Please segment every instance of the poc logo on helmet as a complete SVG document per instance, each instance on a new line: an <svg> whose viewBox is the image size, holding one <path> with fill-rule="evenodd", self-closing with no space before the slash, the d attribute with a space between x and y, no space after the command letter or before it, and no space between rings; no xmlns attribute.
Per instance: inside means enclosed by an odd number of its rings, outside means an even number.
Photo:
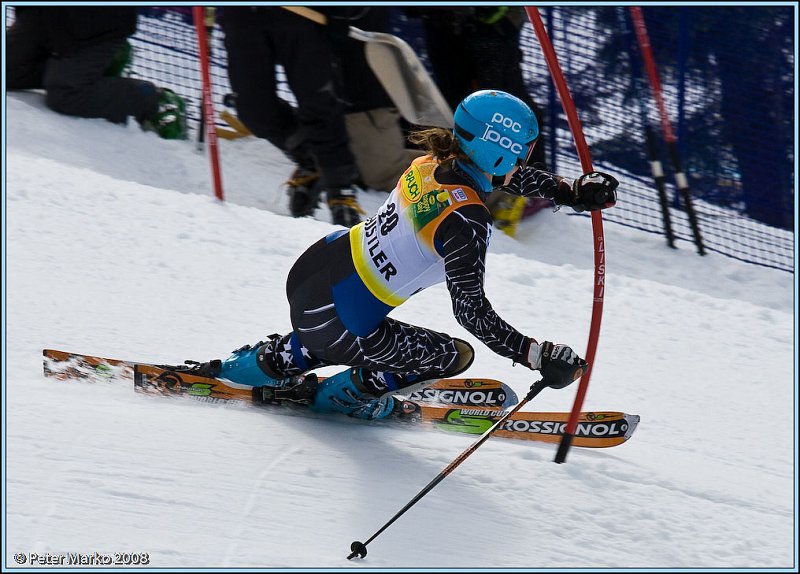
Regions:
<svg viewBox="0 0 800 574"><path fill-rule="evenodd" d="M523 150L522 144L515 142L510 138L499 133L488 123L481 139L490 142L495 143L517 155L519 155ZM499 125L516 133L522 132L522 127L520 123L513 120L496 111L492 117L490 124Z"/></svg>
<svg viewBox="0 0 800 574"><path fill-rule="evenodd" d="M508 129L511 129L514 133L518 133L522 131L522 127L520 123L517 122L510 118L506 117L502 114L498 112L495 112L492 117L491 122L493 124L498 124Z"/></svg>
<svg viewBox="0 0 800 574"><path fill-rule="evenodd" d="M502 147L512 152L513 154L518 155L522 152L523 148L522 144L515 142L506 136L501 135L490 126L487 125L487 127L481 139L489 142L496 143Z"/></svg>

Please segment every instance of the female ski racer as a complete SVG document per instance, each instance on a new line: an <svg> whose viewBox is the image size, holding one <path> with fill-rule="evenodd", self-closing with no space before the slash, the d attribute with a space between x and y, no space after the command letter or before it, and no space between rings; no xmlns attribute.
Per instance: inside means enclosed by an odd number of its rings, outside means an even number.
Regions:
<svg viewBox="0 0 800 574"><path fill-rule="evenodd" d="M483 201L496 185L508 193L547 198L578 211L602 209L615 205L617 180L608 174L593 172L571 181L526 164L540 132L534 113L523 101L505 92L484 89L467 96L454 113L455 129L432 128L412 134L412 141L423 146L429 153L413 162L375 215L350 229L336 231L316 242L299 257L287 277L287 294L293 331L238 349L228 358L190 366L193 373L263 388L266 396L307 403L318 412L338 411L357 418L378 419L397 412L392 394L413 385L416 389L467 370L474 358L474 350L467 342L442 333L389 318L391 311L416 293L432 285L446 281L455 317L460 325L496 353L540 372L547 385L560 389L580 377L587 364L569 346L538 341L517 331L496 313L484 293L485 260L492 229L492 216ZM297 376L326 365L346 365L351 367L317 384L316 377Z"/></svg>

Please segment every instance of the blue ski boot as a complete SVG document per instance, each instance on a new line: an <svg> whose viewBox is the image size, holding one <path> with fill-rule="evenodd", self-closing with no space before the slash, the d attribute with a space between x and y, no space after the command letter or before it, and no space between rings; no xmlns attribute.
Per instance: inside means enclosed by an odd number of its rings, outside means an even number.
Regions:
<svg viewBox="0 0 800 574"><path fill-rule="evenodd" d="M311 405L311 409L317 412L339 412L355 418L369 420L382 419L392 414L395 406L395 399L389 394L378 397L365 390L361 376L361 368L351 368L325 379L318 385L315 396Z"/></svg>
<svg viewBox="0 0 800 574"><path fill-rule="evenodd" d="M231 356L223 361L217 359L203 363L192 361L186 361L187 367L175 368L195 375L219 379L246 386L254 387L254 397L259 403L280 404L283 400L303 404L310 404L315 396L318 384L317 376L313 374L288 376L281 376L271 370L264 359L264 351L269 343L260 342L254 346L246 345L234 351Z"/></svg>
<svg viewBox="0 0 800 574"><path fill-rule="evenodd" d="M401 397L393 397L392 393L403 393L415 387L425 387L440 378L454 376L464 371L471 365L474 358L474 349L465 341L453 338L456 353L449 365L439 372L428 371L424 375L405 375L386 372L365 371L359 368L351 368L323 380L319 385L311 406L312 410L319 412L340 412L355 418L371 420L382 419L391 416L412 420L418 416L418 408L413 402L405 400Z"/></svg>

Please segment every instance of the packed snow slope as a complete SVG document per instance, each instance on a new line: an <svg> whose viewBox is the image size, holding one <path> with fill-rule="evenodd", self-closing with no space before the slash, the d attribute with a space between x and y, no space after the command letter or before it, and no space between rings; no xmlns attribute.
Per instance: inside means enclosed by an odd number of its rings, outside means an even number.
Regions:
<svg viewBox="0 0 800 574"><path fill-rule="evenodd" d="M689 243L670 251L662 239L614 225L606 225L607 285L599 346L584 410L620 410L642 416L633 439L610 450L571 449L566 464L553 464L555 446L491 439L371 544L365 561L346 561L351 541L368 539L473 441L471 437L360 423L341 417L308 417L139 396L128 385L57 382L43 377L41 351L46 347L145 361L176 362L226 357L232 349L290 329L284 280L295 258L316 240L335 229L324 206L311 218L289 218L283 183L293 168L271 145L253 138L220 142L226 202L213 199L207 156L193 142L161 140L135 126L60 116L46 109L38 92L7 95L4 262L6 295L4 389L4 567L16 567L15 554L146 552L154 568L579 569L796 568L796 415L794 275L710 255L700 258ZM545 212L523 222L518 240L494 233L485 289L496 310L523 333L586 350L592 304L593 266L591 220L562 211ZM478 351L468 375L501 378L523 395L537 375L489 351L455 322L444 285L426 290L395 311L392 316L469 339ZM578 385L561 390L546 389L526 409L570 410ZM382 193L365 192L358 199L371 212L383 201Z"/></svg>

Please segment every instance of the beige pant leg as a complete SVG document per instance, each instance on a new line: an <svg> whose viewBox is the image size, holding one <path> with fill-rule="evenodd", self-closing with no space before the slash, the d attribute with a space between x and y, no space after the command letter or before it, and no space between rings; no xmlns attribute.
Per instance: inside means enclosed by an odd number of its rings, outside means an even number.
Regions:
<svg viewBox="0 0 800 574"><path fill-rule="evenodd" d="M391 191L404 171L409 167L411 155L405 145L405 140L399 123L400 113L394 108L380 108L366 112L352 113L344 116L349 136L351 149L353 153L364 184L369 188L380 191Z"/></svg>

